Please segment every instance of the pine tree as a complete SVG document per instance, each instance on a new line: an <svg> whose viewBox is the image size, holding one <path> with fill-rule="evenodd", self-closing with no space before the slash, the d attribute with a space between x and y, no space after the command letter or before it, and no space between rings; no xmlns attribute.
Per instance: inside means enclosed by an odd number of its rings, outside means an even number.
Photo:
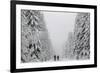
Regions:
<svg viewBox="0 0 100 73"><path fill-rule="evenodd" d="M69 32L68 37L68 39L66 43L65 49L64 53L65 52L64 54L66 59L74 59L74 56L73 51L75 47L74 37L74 33L73 32Z"/></svg>
<svg viewBox="0 0 100 73"><path fill-rule="evenodd" d="M33 62L48 61L50 59L52 54L51 55L52 51L51 53L50 41L48 37L48 32L46 28L45 23L44 21L42 12L37 10L21 10L21 40L22 38L21 42L22 46L21 47L21 61L24 62Z"/></svg>
<svg viewBox="0 0 100 73"><path fill-rule="evenodd" d="M75 52L77 60L78 59L89 59L90 55L90 14L88 13L79 13L76 18L75 33L74 31L75 37L75 47L74 52Z"/></svg>
<svg viewBox="0 0 100 73"><path fill-rule="evenodd" d="M74 32L70 32L69 36L68 37L67 44L66 42L65 54L66 58L71 59L89 59L90 57L90 14L88 13L78 13L76 17L75 22Z"/></svg>

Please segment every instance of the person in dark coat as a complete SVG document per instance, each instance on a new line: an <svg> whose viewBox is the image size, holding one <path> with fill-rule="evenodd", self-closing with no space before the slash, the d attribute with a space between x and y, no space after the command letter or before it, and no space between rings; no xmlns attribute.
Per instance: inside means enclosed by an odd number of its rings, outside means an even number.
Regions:
<svg viewBox="0 0 100 73"><path fill-rule="evenodd" d="M57 60L59 60L59 56L57 56Z"/></svg>
<svg viewBox="0 0 100 73"><path fill-rule="evenodd" d="M56 61L56 55L54 55L54 61Z"/></svg>

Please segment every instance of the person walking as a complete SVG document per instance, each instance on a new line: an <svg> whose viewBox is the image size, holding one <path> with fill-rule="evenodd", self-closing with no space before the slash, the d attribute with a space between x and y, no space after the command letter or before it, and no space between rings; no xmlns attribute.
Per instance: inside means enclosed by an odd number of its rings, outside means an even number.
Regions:
<svg viewBox="0 0 100 73"><path fill-rule="evenodd" d="M59 60L59 56L57 56L57 60Z"/></svg>
<svg viewBox="0 0 100 73"><path fill-rule="evenodd" d="M54 61L56 61L56 55L54 55Z"/></svg>

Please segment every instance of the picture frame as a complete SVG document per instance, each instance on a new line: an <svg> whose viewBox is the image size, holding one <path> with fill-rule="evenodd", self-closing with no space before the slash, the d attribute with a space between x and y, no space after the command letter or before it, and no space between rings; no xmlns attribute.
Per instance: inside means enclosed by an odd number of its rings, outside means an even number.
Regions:
<svg viewBox="0 0 100 73"><path fill-rule="evenodd" d="M37 71L54 70L71 69L89 68L93 67L97 67L97 6L93 5L89 5L73 4L55 3L43 2L25 1L11 1L11 19L10 32L10 39L11 55L10 53L11 61L10 60L11 67L10 65L11 72L22 72ZM26 44L27 46L26 42L27 42L25 38L23 41L23 35L25 35L31 28L27 27L26 26L24 31L24 25L27 26L24 24L28 24L29 21L27 16L31 14L32 13L34 13L34 14L29 17L35 16L35 12L37 16L42 16L43 13L45 17L45 18L43 22L42 23L43 18L40 17L41 21L38 22L43 26L39 26L40 28L39 29L40 33L42 31L46 32L44 31L51 30L47 33L54 37L55 34L56 38L51 39L56 41L54 45L57 44L55 47L56 47L58 48L62 46L57 47L58 45L62 44L60 42L59 44L57 40L57 35L61 40L58 41L62 41L64 39L60 38L63 37L65 34L66 33L64 29L66 27L67 29L70 28L70 29L74 26L70 26L71 24L70 22L73 22L75 18L75 20L77 25L75 25L75 29L73 34L79 35L77 34L79 25L78 27L79 22L77 21L81 21L81 18L81 17L86 17L89 18L89 21L85 22L89 24L86 24L85 26L89 27L88 30L90 32L86 33L90 35L86 38L89 39L89 43L87 43L89 48L88 48L89 50L87 51L85 51L89 53L88 59L87 57L87 53L84 54L84 52L81 53L81 57L80 58L80 53L73 58L73 56L72 56L65 52L66 56L68 54L69 58L67 56L68 60L70 61L64 60L65 61L60 61L59 58L62 60L62 58L60 58L60 55L54 56L54 63L53 61L47 62L44 62L46 61L49 60L51 54L50 54L48 52L52 51L50 50L47 52L49 55L48 56L47 59L45 56L45 61L44 61L44 57L43 59L36 57L40 60L35 59L34 60L32 55L32 60L29 58L26 59L22 52L23 48L23 46L21 45ZM64 18L66 18L69 22L66 23L69 23L68 28L67 27L64 23ZM32 23L29 24L32 28L34 32L35 32L35 30L31 24L33 23L31 19L31 21ZM74 13L79 13L79 15L77 15L76 20ZM47 27L48 25L47 29L43 27L45 27L46 26L41 24L46 24L47 21ZM28 49L29 48L36 45L31 44L33 45L29 45ZM58 20L63 21L61 23L62 24L58 24L60 23ZM84 13L89 14L89 16L87 15L85 16ZM58 32L54 30L58 30L59 31L59 34L56 33ZM50 24L54 23L52 26L50 25L49 26L49 22ZM68 36L69 40L72 36ZM56 20L52 20L54 19L52 18L58 19ZM24 60L22 60L22 57L24 57ZM63 18L58 18L60 17L65 17ZM62 34L61 35L60 37L58 35ZM69 20L67 19L71 19L71 21ZM84 27L84 31L86 28ZM33 38L34 35L32 35L32 37ZM43 37L42 40L44 41ZM41 44L44 46L46 45ZM74 45L77 47L79 46ZM38 53L33 52L36 54ZM26 18L26 19L24 18L25 16ZM72 16L73 20L71 18ZM48 27L52 27L50 28L48 28ZM51 31L52 29L54 31ZM65 32L64 33L64 34L61 33ZM45 39L47 37L46 35ZM75 36L74 40L76 38ZM69 60L71 58L72 60ZM85 60L82 59L85 58ZM34 19L36 18L31 18ZM83 20L85 23L84 19ZM79 23L82 24L81 22ZM65 27L61 27L64 26L65 26ZM83 28L79 28L82 29L83 29ZM62 29L62 32L60 32L61 31ZM56 50L57 51L60 49ZM40 56L42 55L41 53ZM43 54L46 55L47 55L47 54ZM29 10L29 14L28 12ZM42 15L41 13L42 11ZM69 14L69 18L68 16ZM32 40L31 38L31 42ZM80 41L78 42L80 43ZM69 48L68 46L67 48ZM47 48L49 49L51 48ZM38 51L40 51L39 49ZM69 51L68 49L67 51ZM61 54L63 54L62 52ZM82 56L83 54L84 56ZM85 55L86 57L84 57ZM76 59L74 60L72 59ZM27 29L27 32L26 30ZM60 28L60 31L59 30ZM24 33L25 31L25 34ZM36 40L37 42L37 39ZM41 40L40 41L41 43ZM83 43L84 45L84 42ZM84 51L84 48L83 49ZM38 61L40 62L37 62ZM29 63L26 63L27 62Z"/></svg>

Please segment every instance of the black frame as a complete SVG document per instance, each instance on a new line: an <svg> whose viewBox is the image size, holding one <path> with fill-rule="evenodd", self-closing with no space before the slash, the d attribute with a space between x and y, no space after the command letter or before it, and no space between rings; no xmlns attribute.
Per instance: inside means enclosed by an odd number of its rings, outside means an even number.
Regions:
<svg viewBox="0 0 100 73"><path fill-rule="evenodd" d="M10 53L11 51L10 57L11 55L11 62L10 60L11 67L10 65L11 70L9 71L14 72L24 72L35 71L39 71L52 70L56 70L67 69L71 69L86 68L97 67L97 6L89 5L83 5L73 4L69 4L55 3L40 2L26 1L11 1L11 7L10 11L11 9L11 15L10 13L11 17L10 21L11 19L10 23L11 21L10 31L11 35L10 33L10 45L11 49ZM81 8L94 9L94 49L95 47L94 52L94 64L86 65L79 65L69 66L65 66L51 67L36 68L19 69L16 69L16 6L17 4L28 5L33 5L46 6L61 7L68 7L77 8Z"/></svg>

